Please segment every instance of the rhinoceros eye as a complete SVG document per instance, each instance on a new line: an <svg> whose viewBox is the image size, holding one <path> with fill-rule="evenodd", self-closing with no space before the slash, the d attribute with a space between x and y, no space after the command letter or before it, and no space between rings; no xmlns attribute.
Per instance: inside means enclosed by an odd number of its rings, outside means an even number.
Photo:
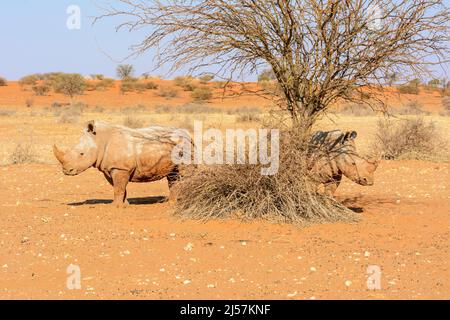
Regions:
<svg viewBox="0 0 450 320"><path fill-rule="evenodd" d="M80 156L84 156L84 153L80 153Z"/></svg>

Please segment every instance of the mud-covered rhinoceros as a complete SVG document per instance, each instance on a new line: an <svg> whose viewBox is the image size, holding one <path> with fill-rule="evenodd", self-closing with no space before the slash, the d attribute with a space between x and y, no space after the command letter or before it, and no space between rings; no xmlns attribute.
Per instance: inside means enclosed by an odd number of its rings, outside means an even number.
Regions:
<svg viewBox="0 0 450 320"><path fill-rule="evenodd" d="M167 178L170 188L179 178L179 166L173 162L173 149L185 143L191 143L190 136L180 129L168 127L155 126L139 129L131 129L123 126L113 125L100 121L91 121L85 125L82 136L78 145L64 152L54 144L53 149L54 155L61 164L64 174L71 176L77 175L92 167L96 168L103 173L108 182L114 187L114 204L118 207L122 207L128 204L126 188L129 182L151 182Z"/></svg>
<svg viewBox="0 0 450 320"><path fill-rule="evenodd" d="M312 171L317 178L318 182L324 185L326 194L333 196L341 181L343 175L355 182L364 186L372 186L374 183L374 173L378 166L378 161L374 159L365 159L358 154L356 149L355 142L357 135L356 131L343 132L339 130L325 132L319 131L313 134L311 141L312 162L311 167Z"/></svg>

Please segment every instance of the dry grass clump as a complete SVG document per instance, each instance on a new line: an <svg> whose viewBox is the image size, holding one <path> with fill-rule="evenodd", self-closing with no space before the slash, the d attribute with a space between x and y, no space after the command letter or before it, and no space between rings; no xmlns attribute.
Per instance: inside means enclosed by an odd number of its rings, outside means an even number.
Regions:
<svg viewBox="0 0 450 320"><path fill-rule="evenodd" d="M176 86L180 87L185 91L194 91L196 88L197 87L194 81L195 79L191 76L179 76L173 79Z"/></svg>
<svg viewBox="0 0 450 320"><path fill-rule="evenodd" d="M17 111L16 110L6 109L0 109L0 116L7 117L15 115Z"/></svg>
<svg viewBox="0 0 450 320"><path fill-rule="evenodd" d="M213 97L213 91L210 87L204 86L200 86L202 87L198 87L193 90L191 96L193 100L200 103L210 101Z"/></svg>
<svg viewBox="0 0 450 320"><path fill-rule="evenodd" d="M148 111L148 109L145 105L141 104L138 104L138 105L131 107L126 107L121 109L120 112L123 114L128 115L132 115L138 113L144 113Z"/></svg>
<svg viewBox="0 0 450 320"><path fill-rule="evenodd" d="M278 173L272 176L263 176L260 171L263 165L229 165L203 166L197 169L187 168L182 180L176 186L176 214L182 217L204 220L219 218L238 218L243 220L258 219L299 224L330 221L355 221L358 217L354 212L332 199L317 192L316 184L310 174L307 164L307 142L298 133L290 132L284 132L281 137L280 160L280 167Z"/></svg>
<svg viewBox="0 0 450 320"><path fill-rule="evenodd" d="M11 163L15 165L20 164L24 164L37 162L37 156L33 147L33 145L31 141L23 141L18 143L17 143L15 148L10 158Z"/></svg>
<svg viewBox="0 0 450 320"><path fill-rule="evenodd" d="M163 97L167 99L175 98L179 96L179 92L176 88L172 87L164 86L162 87L160 87L157 93L158 96Z"/></svg>
<svg viewBox="0 0 450 320"><path fill-rule="evenodd" d="M145 122L141 119L135 116L132 115L126 116L123 121L123 125L130 128L134 129L141 128L145 127Z"/></svg>
<svg viewBox="0 0 450 320"><path fill-rule="evenodd" d="M439 114L442 116L450 116L450 97L443 97L442 100L442 104L444 108L444 111Z"/></svg>
<svg viewBox="0 0 450 320"><path fill-rule="evenodd" d="M409 84L404 84L406 85L399 86L398 89L399 93L404 94L413 94L418 95L420 92L420 90L418 86L417 85Z"/></svg>
<svg viewBox="0 0 450 320"><path fill-rule="evenodd" d="M353 116L360 117L371 116L375 115L375 112L367 106L360 104L347 104L342 107L337 113L341 115L348 116Z"/></svg>
<svg viewBox="0 0 450 320"><path fill-rule="evenodd" d="M74 124L78 123L82 115L84 110L87 106L81 103L79 103L72 106L60 107L59 109L55 109L54 114L58 117L57 122L63 124Z"/></svg>
<svg viewBox="0 0 450 320"><path fill-rule="evenodd" d="M420 117L412 119L394 121L389 119L379 120L377 130L377 134L373 146L376 153L381 155L385 159L393 160L398 159L436 160L442 158L442 154L446 154L446 152L441 152L447 147L445 142L440 135L434 123L430 121L428 122Z"/></svg>
<svg viewBox="0 0 450 320"><path fill-rule="evenodd" d="M407 104L403 107L399 109L398 109L396 113L400 115L428 115L431 113L430 112L423 110L423 105L420 103L416 101L414 101Z"/></svg>
<svg viewBox="0 0 450 320"><path fill-rule="evenodd" d="M212 107L202 104L193 104L189 103L181 106L159 105L154 109L154 113L161 114L172 114L176 113L191 114L204 114L221 113L222 111L221 109Z"/></svg>
<svg viewBox="0 0 450 320"><path fill-rule="evenodd" d="M261 121L261 119L260 115L256 113L249 112L247 113L242 113L236 116L236 122L242 123L249 122L257 122Z"/></svg>

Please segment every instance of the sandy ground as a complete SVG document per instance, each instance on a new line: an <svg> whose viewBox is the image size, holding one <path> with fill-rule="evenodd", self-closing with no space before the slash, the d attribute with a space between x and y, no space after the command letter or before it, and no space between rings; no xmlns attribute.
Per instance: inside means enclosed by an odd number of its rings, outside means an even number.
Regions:
<svg viewBox="0 0 450 320"><path fill-rule="evenodd" d="M157 203L169 193L165 182L131 185L130 194L132 206L124 210L113 209L109 203L113 193L100 173L93 169L77 177L64 177L56 165L38 164L1 167L0 196L1 209L0 230L0 298L65 299L69 298L182 299L357 299L423 299L427 298L450 299L450 165L441 163L404 161L399 162L383 162L378 171L376 186L364 188L346 180L338 192L339 199L361 213L361 221L353 224L325 224L303 228L260 221L248 223L233 221L215 221L204 223L193 221L180 221L171 215L171 202ZM81 268L81 290L67 290L67 268L72 263ZM367 268L373 264L381 268L381 290L367 290Z"/></svg>
<svg viewBox="0 0 450 320"><path fill-rule="evenodd" d="M150 110L133 114L147 125L158 124L182 126L195 120L223 128L256 126L256 123L237 123L236 117L225 112L227 107L262 105L262 101L252 97L225 101L215 100L210 105L222 109L223 113L201 114L156 114L151 112L153 106L162 104L181 105L189 101L188 92L170 101L156 97L154 93L118 95L118 90L106 93L90 92L76 99L90 105L76 123L60 123L48 108L52 102L67 99L59 95L33 98L30 92L21 91L15 82L7 87L0 87L0 109L15 110L14 114L0 116L0 298L25 299L274 299L424 299L429 298L450 299L450 164L442 162L398 161L382 163L376 174L376 186L364 188L346 180L338 190L337 198L361 214L361 222L350 224L339 223L318 225L302 228L265 222L213 221L206 223L195 221L181 221L172 215L172 202L161 202L168 194L166 181L130 186L131 206L125 210L116 210L110 204L113 190L98 171L92 169L77 177L64 177L51 152L51 145L56 142L63 146L73 145L79 138L84 122L95 118L121 124L126 116L120 109L144 103ZM320 128L358 130L357 146L363 154L370 153L378 118L340 116L323 119L319 124ZM436 94L423 94L418 96L404 95L402 104L419 99L426 109L434 113L426 119L433 120L444 137L450 137L450 118L437 116L442 109L441 98ZM31 144L38 163L13 166L9 164L16 145ZM81 273L81 290L67 289L67 267L72 264L79 266ZM369 266L378 266L381 270L381 290L369 290L367 286ZM31 96L34 100L35 106L26 109L25 102ZM93 113L94 106L106 107L104 113Z"/></svg>

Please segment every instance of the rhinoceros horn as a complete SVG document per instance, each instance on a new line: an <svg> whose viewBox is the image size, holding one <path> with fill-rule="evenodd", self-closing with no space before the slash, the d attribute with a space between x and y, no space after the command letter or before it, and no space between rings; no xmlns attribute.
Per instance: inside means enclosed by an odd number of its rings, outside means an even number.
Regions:
<svg viewBox="0 0 450 320"><path fill-rule="evenodd" d="M53 147L53 152L57 160L62 164L63 164L64 160L64 152L59 149L55 144Z"/></svg>

